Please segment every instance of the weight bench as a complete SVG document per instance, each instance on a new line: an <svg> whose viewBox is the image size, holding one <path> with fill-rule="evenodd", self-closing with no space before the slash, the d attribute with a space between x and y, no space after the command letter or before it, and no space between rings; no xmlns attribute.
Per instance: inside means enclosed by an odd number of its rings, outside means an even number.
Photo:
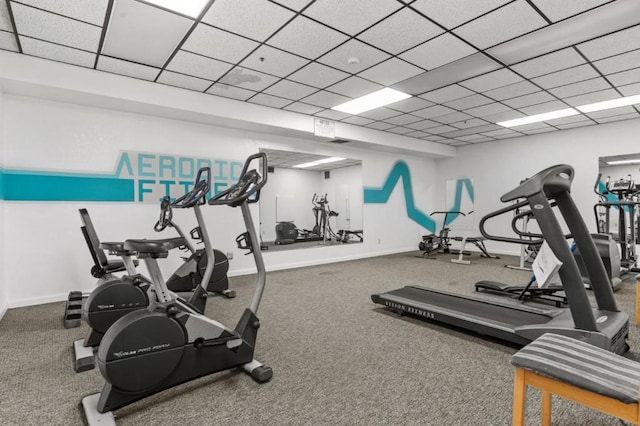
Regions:
<svg viewBox="0 0 640 426"><path fill-rule="evenodd" d="M465 247L467 243L472 243L482 252L481 256L487 258L499 259L499 257L490 254L487 250L484 244L486 238L482 237L452 237L450 238L456 241L461 242L460 250L457 250L459 255L457 259L451 259L452 263L464 264L468 265L471 264L471 260L465 260L463 255L469 255L472 253L465 251Z"/></svg>
<svg viewBox="0 0 640 426"><path fill-rule="evenodd" d="M551 395L556 395L637 425L640 424L640 407L639 403L640 381L640 363L584 342L565 336L547 333L523 348L512 357L511 362L516 368L513 403L513 426L524 425L527 386L532 386L542 390L542 426L551 425Z"/></svg>

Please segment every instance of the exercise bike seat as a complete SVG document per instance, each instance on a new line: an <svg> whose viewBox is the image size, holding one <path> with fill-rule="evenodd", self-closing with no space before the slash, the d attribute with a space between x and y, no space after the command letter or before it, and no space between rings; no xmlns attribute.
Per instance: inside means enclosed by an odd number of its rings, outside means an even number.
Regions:
<svg viewBox="0 0 640 426"><path fill-rule="evenodd" d="M108 251L111 254L122 256L131 256L135 254L135 252L128 250L124 248L124 242L101 242L99 247L104 250Z"/></svg>
<svg viewBox="0 0 640 426"><path fill-rule="evenodd" d="M182 237L174 237L172 238L152 240L146 239L129 239L124 242L123 247L126 250L137 252L139 257L151 256L152 257L167 257L169 250L186 245L186 239Z"/></svg>

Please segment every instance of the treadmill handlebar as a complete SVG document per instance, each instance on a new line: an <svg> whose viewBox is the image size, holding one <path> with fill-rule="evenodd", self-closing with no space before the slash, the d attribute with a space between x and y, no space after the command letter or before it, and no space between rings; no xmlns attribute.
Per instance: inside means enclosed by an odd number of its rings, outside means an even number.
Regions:
<svg viewBox="0 0 640 426"><path fill-rule="evenodd" d="M503 208L494 212L488 214L481 219L479 225L479 229L483 237L484 237L490 240L497 241L519 244L527 244L525 245L533 244L535 245L543 243L544 239L534 239L524 240L520 238L516 238L492 235L487 232L485 228L485 222L490 219L521 208L529 205L528 201L524 200ZM515 216L514 218L520 216L526 216L526 212ZM515 233L520 235L520 231Z"/></svg>
<svg viewBox="0 0 640 426"><path fill-rule="evenodd" d="M527 179L516 188L503 195L500 199L503 203L523 198L528 198L539 193L543 193L549 199L555 198L555 195L564 192L569 192L574 175L574 169L570 165L560 164L548 168Z"/></svg>

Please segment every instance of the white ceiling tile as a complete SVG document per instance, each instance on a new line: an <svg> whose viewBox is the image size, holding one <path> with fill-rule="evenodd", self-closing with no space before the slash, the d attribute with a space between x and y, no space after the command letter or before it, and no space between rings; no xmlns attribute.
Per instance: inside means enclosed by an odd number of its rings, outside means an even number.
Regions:
<svg viewBox="0 0 640 426"><path fill-rule="evenodd" d="M405 136L416 138L428 137L431 134L421 131L413 131L411 132L406 134Z"/></svg>
<svg viewBox="0 0 640 426"><path fill-rule="evenodd" d="M298 16L285 27L274 35L268 42L268 44L310 59L315 59L346 40L347 36L309 19L303 16Z"/></svg>
<svg viewBox="0 0 640 426"><path fill-rule="evenodd" d="M293 100L297 100L307 96L317 91L316 88L291 81L286 80L282 80L266 89L265 93Z"/></svg>
<svg viewBox="0 0 640 426"><path fill-rule="evenodd" d="M422 69L397 58L392 58L366 70L358 74L360 76L369 80L388 86L425 72Z"/></svg>
<svg viewBox="0 0 640 426"><path fill-rule="evenodd" d="M640 83L634 83L636 84L632 84L619 87L618 88L623 95L626 96L630 96L638 94L640 94Z"/></svg>
<svg viewBox="0 0 640 426"><path fill-rule="evenodd" d="M467 44L450 34L443 34L400 55L400 58L423 68L430 70L467 56L477 52L476 50Z"/></svg>
<svg viewBox="0 0 640 426"><path fill-rule="evenodd" d="M96 25L102 26L104 22L108 3L108 0L68 0L62 1L40 0L20 0L20 3L26 4L72 18Z"/></svg>
<svg viewBox="0 0 640 426"><path fill-rule="evenodd" d="M491 138L478 134L472 134L474 135L470 135L458 137L456 139L464 141L474 142L478 142L492 140Z"/></svg>
<svg viewBox="0 0 640 426"><path fill-rule="evenodd" d="M357 40L352 39L318 59L317 61L349 73L356 74L361 71L377 64L391 57L382 51L369 46ZM358 65L348 64L348 59L356 57L360 61Z"/></svg>
<svg viewBox="0 0 640 426"><path fill-rule="evenodd" d="M607 117L602 118L595 120L599 123L605 123L619 121L634 119L636 119L640 118L640 115L637 113L629 113L631 114L626 114Z"/></svg>
<svg viewBox="0 0 640 426"><path fill-rule="evenodd" d="M404 112L409 113L416 110L425 108L434 105L430 102L416 97L412 97L405 100L393 103L392 105L389 105L389 108L395 110Z"/></svg>
<svg viewBox="0 0 640 426"><path fill-rule="evenodd" d="M312 0L274 0L275 2L287 7L288 7L297 11L299 11L309 4Z"/></svg>
<svg viewBox="0 0 640 426"><path fill-rule="evenodd" d="M394 127L396 125L383 122L375 122L370 124L366 125L366 127L375 129L380 130L386 130Z"/></svg>
<svg viewBox="0 0 640 426"><path fill-rule="evenodd" d="M217 27L261 42L265 40L270 36L290 19L294 16L294 12L266 0L239 1L235 0L216 0L204 17L203 21Z"/></svg>
<svg viewBox="0 0 640 426"><path fill-rule="evenodd" d="M550 94L544 91L540 91L534 93L510 99L504 100L502 102L507 105L511 107L516 109L527 106L543 103L555 100L555 98Z"/></svg>
<svg viewBox="0 0 640 426"><path fill-rule="evenodd" d="M575 128L589 126L597 124L590 120L583 120L585 121L581 121L572 123L564 124L560 124L558 125L554 124L554 126L564 130L565 129Z"/></svg>
<svg viewBox="0 0 640 426"><path fill-rule="evenodd" d="M216 80L222 76L225 73L230 70L232 66L230 64L206 57L180 50L171 60L166 69L210 80Z"/></svg>
<svg viewBox="0 0 640 426"><path fill-rule="evenodd" d="M490 104L481 106L465 110L466 113L477 117L483 117L503 112L506 112L512 109L507 106L499 103Z"/></svg>
<svg viewBox="0 0 640 426"><path fill-rule="evenodd" d="M590 60L593 61L640 48L640 24L636 26L608 35L577 45L578 49Z"/></svg>
<svg viewBox="0 0 640 426"><path fill-rule="evenodd" d="M201 92L204 92L213 82L211 81L164 70L159 76L157 82L164 84Z"/></svg>
<svg viewBox="0 0 640 426"><path fill-rule="evenodd" d="M532 0L535 4L553 23L606 3L608 3L612 0L564 0L560 1L554 0Z"/></svg>
<svg viewBox="0 0 640 426"><path fill-rule="evenodd" d="M581 115L577 115L566 117L553 119L551 120L547 120L546 122L554 126L556 126L573 123L585 121L591 121L587 116L580 114Z"/></svg>
<svg viewBox="0 0 640 426"><path fill-rule="evenodd" d="M501 130L496 130L482 133L482 135L493 137L495 138L507 136L508 137L513 137L521 135L516 131L509 129L499 129Z"/></svg>
<svg viewBox="0 0 640 426"><path fill-rule="evenodd" d="M15 36L13 33L2 31L0 31L0 49L5 50L17 52L19 51ZM39 54L35 56L40 56Z"/></svg>
<svg viewBox="0 0 640 426"><path fill-rule="evenodd" d="M210 94L239 100L245 100L256 94L256 92L240 88L219 83L215 83L206 93Z"/></svg>
<svg viewBox="0 0 640 426"><path fill-rule="evenodd" d="M534 78L532 81L542 87L548 89L572 83L594 78L600 75L594 70L592 66L585 64L576 67Z"/></svg>
<svg viewBox="0 0 640 426"><path fill-rule="evenodd" d="M441 124L440 123L430 120L422 120L422 121L406 124L408 125L404 126L415 130L425 130L430 128L439 126Z"/></svg>
<svg viewBox="0 0 640 426"><path fill-rule="evenodd" d="M383 120L388 123L394 124L398 126L402 126L413 123L424 120L422 119L424 118L414 116L409 114L404 114L396 116Z"/></svg>
<svg viewBox="0 0 640 426"><path fill-rule="evenodd" d="M450 124L458 121L462 121L467 120L475 118L467 114L460 112L453 112L455 113L448 114L434 118L434 120L444 124Z"/></svg>
<svg viewBox="0 0 640 426"><path fill-rule="evenodd" d="M242 59L258 46L257 42L214 28L205 24L199 24L183 45L181 49L227 62L236 63Z"/></svg>
<svg viewBox="0 0 640 426"><path fill-rule="evenodd" d="M24 53L30 55L89 68L93 68L96 58L96 54L80 50L54 44L45 42L27 37L20 36L20 42ZM15 45L17 50L17 45L15 42L15 37L11 34L2 32L1 34L9 34Z"/></svg>
<svg viewBox="0 0 640 426"><path fill-rule="evenodd" d="M359 115L368 118L376 120L384 120L389 118L400 114L396 111L383 107L357 114Z"/></svg>
<svg viewBox="0 0 640 426"><path fill-rule="evenodd" d="M266 45L262 45L241 62L240 66L249 68L266 73L284 77L306 65L309 61L300 57Z"/></svg>
<svg viewBox="0 0 640 426"><path fill-rule="evenodd" d="M526 115L516 110L511 110L509 111L501 112L487 115L483 116L483 119L491 123L495 123L508 120L524 117Z"/></svg>
<svg viewBox="0 0 640 426"><path fill-rule="evenodd" d="M335 83L348 77L350 75L343 72L314 62L307 65L301 69L289 76L288 79L313 86L319 88L323 88Z"/></svg>
<svg viewBox="0 0 640 426"><path fill-rule="evenodd" d="M498 129L502 129L504 128L496 124L486 124L478 126L457 130L453 131L446 134L447 137L454 138L460 138L458 137L485 132L486 132ZM427 131L431 131L428 128Z"/></svg>
<svg viewBox="0 0 640 426"><path fill-rule="evenodd" d="M373 120L362 117L356 116L352 116L341 121L347 123L362 126L364 126L368 124L373 123Z"/></svg>
<svg viewBox="0 0 640 426"><path fill-rule="evenodd" d="M612 86L604 79L600 77L597 78L554 88L548 91L559 98L564 98L581 94L588 93L608 88Z"/></svg>
<svg viewBox="0 0 640 426"><path fill-rule="evenodd" d="M517 126L517 130L520 132L524 132L544 128L549 128L550 126L544 122L539 122L537 123L533 123L526 125Z"/></svg>
<svg viewBox="0 0 640 426"><path fill-rule="evenodd" d="M304 114L311 115L319 112L323 110L323 108L299 102L295 102L285 107L284 109L287 110Z"/></svg>
<svg viewBox="0 0 640 426"><path fill-rule="evenodd" d="M337 105L341 104L350 100L350 98L333 93L325 91L320 91L303 99L302 101L309 104L323 107L327 108L331 108Z"/></svg>
<svg viewBox="0 0 640 426"><path fill-rule="evenodd" d="M310 6L303 12L305 15L348 34L355 35L371 25L373 23L385 17L402 6L400 3L394 0L324 0L322 1L317 1Z"/></svg>
<svg viewBox="0 0 640 426"><path fill-rule="evenodd" d="M13 28L7 7L6 2L0 2L0 30L13 32Z"/></svg>
<svg viewBox="0 0 640 426"><path fill-rule="evenodd" d="M449 29L453 28L459 25L511 1L512 0L485 0L479 1L457 0L419 0L411 4L411 7L415 8L430 18Z"/></svg>
<svg viewBox="0 0 640 426"><path fill-rule="evenodd" d="M619 98L620 96L615 89L607 89L603 90L594 92L580 95L563 99L567 103L572 106L579 106L597 102Z"/></svg>
<svg viewBox="0 0 640 426"><path fill-rule="evenodd" d="M131 0L120 0L115 3L102 49L102 54L148 65L159 67L164 65L193 24L192 20L160 9L149 5Z"/></svg>
<svg viewBox="0 0 640 426"><path fill-rule="evenodd" d="M593 63L596 68L605 75L615 73L621 71L637 68L640 63L640 49L638 49L633 51L609 58L597 61Z"/></svg>
<svg viewBox="0 0 640 426"><path fill-rule="evenodd" d="M101 34L101 28L57 15L12 2L12 9L17 29L19 34L63 45L93 52L97 52Z"/></svg>
<svg viewBox="0 0 640 426"><path fill-rule="evenodd" d="M480 94L476 94L468 97L463 98L447 102L443 105L458 110L462 110L471 108L477 106L488 104L494 102L493 100L484 96Z"/></svg>
<svg viewBox="0 0 640 426"><path fill-rule="evenodd" d="M326 90L336 93L354 98L356 98L383 88L383 86L373 83L358 77L353 76L327 88Z"/></svg>
<svg viewBox="0 0 640 426"><path fill-rule="evenodd" d="M325 110L315 114L314 115L319 117L326 118L332 120L340 120L348 117L351 115L337 111L329 109Z"/></svg>
<svg viewBox="0 0 640 426"><path fill-rule="evenodd" d="M616 108L606 110L596 111L586 114L589 117L598 121L603 118L619 115L633 114L637 114L633 106L626 106L622 107Z"/></svg>
<svg viewBox="0 0 640 426"><path fill-rule="evenodd" d="M390 53L394 54L398 54L440 34L442 34L443 30L409 8L404 8L398 12L358 36L358 38Z"/></svg>
<svg viewBox="0 0 640 426"><path fill-rule="evenodd" d="M447 125L444 125L435 127L429 129L429 133L440 135L453 131L458 130L457 128Z"/></svg>
<svg viewBox="0 0 640 426"><path fill-rule="evenodd" d="M455 84L420 95L420 97L436 103L444 103L449 101L466 97L475 94L471 91L464 87Z"/></svg>
<svg viewBox="0 0 640 426"><path fill-rule="evenodd" d="M524 0L518 0L466 24L453 31L458 35L479 49L485 49L542 27L548 23Z"/></svg>
<svg viewBox="0 0 640 426"><path fill-rule="evenodd" d="M476 127L481 126L488 124L488 122L482 119L476 118L469 118L471 119L466 119L462 121L460 121L449 123L453 126L460 129L464 129Z"/></svg>
<svg viewBox="0 0 640 426"><path fill-rule="evenodd" d="M510 85L523 80L522 78L507 68L503 68L498 70L490 72L486 74L466 80L460 83L463 86L478 92L483 92L500 87Z"/></svg>
<svg viewBox="0 0 640 426"><path fill-rule="evenodd" d="M524 95L531 93L536 92L540 90L537 86L533 84L528 81L522 81L517 83L490 90L482 93L485 95L493 99L498 101Z"/></svg>
<svg viewBox="0 0 640 426"><path fill-rule="evenodd" d="M411 114L425 118L429 119L456 112L456 111L450 108L440 105L436 105L419 110L415 111Z"/></svg>
<svg viewBox="0 0 640 426"><path fill-rule="evenodd" d="M220 83L236 86L255 91L261 91L275 83L279 78L252 70L236 67L219 80Z"/></svg>
<svg viewBox="0 0 640 426"><path fill-rule="evenodd" d="M388 132L402 135L413 132L411 129L409 129L402 127L395 127L391 128L386 130L384 130Z"/></svg>
<svg viewBox="0 0 640 426"><path fill-rule="evenodd" d="M248 102L258 104L275 108L281 108L291 103L291 100L285 99L278 97L262 93L260 93L248 100Z"/></svg>
<svg viewBox="0 0 640 426"><path fill-rule="evenodd" d="M574 48L567 48L556 52L541 56L537 58L525 61L510 67L514 70L527 78L531 78L557 71L569 68L586 63L583 57L578 54Z"/></svg>
<svg viewBox="0 0 640 426"><path fill-rule="evenodd" d="M529 106L519 108L520 111L528 115L532 115L544 113L557 110L566 109L567 105L560 101L552 101L548 102Z"/></svg>
<svg viewBox="0 0 640 426"><path fill-rule="evenodd" d="M607 75L607 79L615 86L621 86L633 83L640 82L640 68L636 68L634 69L618 73ZM640 62L638 65L640 66Z"/></svg>
<svg viewBox="0 0 640 426"><path fill-rule="evenodd" d="M549 126L545 126L547 127L539 128L540 129L523 130L523 134L524 133L528 135L531 135L556 131L558 130L553 127Z"/></svg>
<svg viewBox="0 0 640 426"><path fill-rule="evenodd" d="M100 56L97 65L96 69L113 73L145 80L152 81L158 76L160 70L157 68L108 57L104 56Z"/></svg>

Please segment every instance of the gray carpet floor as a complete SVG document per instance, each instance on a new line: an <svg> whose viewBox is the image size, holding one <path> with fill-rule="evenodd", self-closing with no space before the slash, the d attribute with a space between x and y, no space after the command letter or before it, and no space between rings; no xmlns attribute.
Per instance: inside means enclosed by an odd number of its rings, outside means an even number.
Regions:
<svg viewBox="0 0 640 426"><path fill-rule="evenodd" d="M274 369L273 381L260 385L243 373L235 370L219 373L173 388L116 412L118 425L156 424L231 425L508 425L511 421L513 370L509 360L517 348L410 317L399 317L372 303L369 295L413 283L472 295L474 282L483 278L513 283L525 282L530 273L507 269L503 265L517 263L516 258L482 259L475 255L471 266L452 264L446 254L435 260L418 259L417 252L270 273L259 314L262 324L258 338L256 357ZM100 391L104 382L98 370L75 374L72 368L72 341L84 337L87 327L66 330L62 326L63 303L56 303L9 310L0 324L0 425L81 425L84 421L80 404L82 397ZM239 296L230 300L219 297L210 297L206 314L232 327L252 296L254 276L232 277L231 284ZM618 420L566 401L554 399L553 425L620 425ZM633 313L636 282L629 279L615 295L623 311ZM531 390L528 397L527 424L538 424L539 394ZM640 352L640 341L637 326L631 325L631 349Z"/></svg>

